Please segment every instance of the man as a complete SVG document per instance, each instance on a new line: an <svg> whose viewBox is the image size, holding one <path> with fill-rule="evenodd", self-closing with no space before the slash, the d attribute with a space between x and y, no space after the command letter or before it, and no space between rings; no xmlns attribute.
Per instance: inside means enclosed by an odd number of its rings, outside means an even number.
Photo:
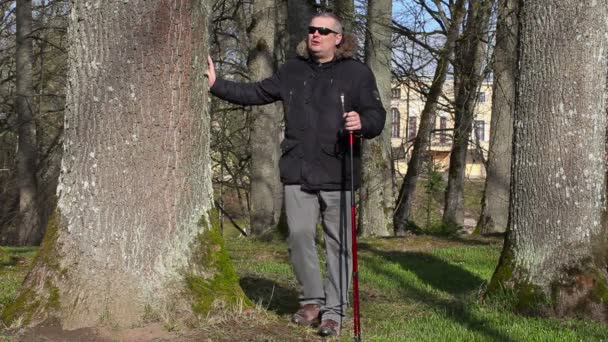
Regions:
<svg viewBox="0 0 608 342"><path fill-rule="evenodd" d="M350 161L348 153L348 135L343 131L358 132L366 139L379 135L384 125L386 114L379 97L374 77L368 67L352 58L357 44L353 37L344 36L339 18L330 13L319 13L311 19L306 42L297 47L299 56L286 62L272 77L255 83L236 83L216 78L213 62L209 59L208 77L211 93L223 99L240 105L260 105L282 100L285 108L285 138L281 144L282 155L279 164L281 180L284 185L285 208L289 230L288 242L291 264L301 288L299 300L301 308L292 316L295 323L312 326L320 323L318 333L323 336L338 336L343 322L352 270L350 215L346 214L346 208L350 207ZM316 224L320 213L323 221L327 276L323 283L315 243ZM357 145L354 160L355 187L360 185L360 151Z"/></svg>

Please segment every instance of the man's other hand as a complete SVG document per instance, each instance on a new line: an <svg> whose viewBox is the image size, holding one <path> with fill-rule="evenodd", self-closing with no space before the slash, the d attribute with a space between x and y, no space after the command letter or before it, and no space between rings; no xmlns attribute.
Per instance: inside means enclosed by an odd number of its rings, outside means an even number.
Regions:
<svg viewBox="0 0 608 342"><path fill-rule="evenodd" d="M214 84L216 80L216 75L215 71L214 64L210 56L208 56L208 68L207 75L209 88L211 88Z"/></svg>
<svg viewBox="0 0 608 342"><path fill-rule="evenodd" d="M362 126L361 127L360 114L354 111L350 112L344 113L343 117L345 121L345 129L349 131L356 131L361 130Z"/></svg>

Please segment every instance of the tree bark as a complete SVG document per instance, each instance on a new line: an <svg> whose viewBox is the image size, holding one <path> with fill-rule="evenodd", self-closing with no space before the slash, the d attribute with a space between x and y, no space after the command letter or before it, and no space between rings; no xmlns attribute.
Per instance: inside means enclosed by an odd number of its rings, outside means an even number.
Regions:
<svg viewBox="0 0 608 342"><path fill-rule="evenodd" d="M38 197L38 188L36 176L38 158L36 126L34 114L36 110L36 102L34 96L32 64L33 66L33 40L31 36L32 30L32 0L18 0L16 4L16 102L16 109L18 117L17 183L19 191L19 209L15 233L10 235L9 245L36 245L40 243L43 233L40 217L40 205Z"/></svg>
<svg viewBox="0 0 608 342"><path fill-rule="evenodd" d="M606 261L604 257L606 248L606 236L602 220L605 209L605 136L606 118L605 111L607 27L606 15L608 4L602 1L526 1L520 3L520 25L518 51L518 70L514 124L513 160L508 233L499 263L488 288L488 294L493 295L507 291L516 308L529 314L587 317L604 321L608 319Z"/></svg>
<svg viewBox="0 0 608 342"><path fill-rule="evenodd" d="M450 157L450 164L448 174L448 183L446 188L443 218L443 224L449 227L456 227L464 225L464 181L469 138L471 134L473 121L475 116L475 108L479 86L483 80L482 69L485 62L484 58L486 49L484 41L487 40L489 21L493 0L470 0L464 36L460 43L464 45L458 48L463 54L454 62L460 66L456 69L461 73L455 76L458 81L455 103L454 137Z"/></svg>
<svg viewBox="0 0 608 342"><path fill-rule="evenodd" d="M364 142L362 177L359 223L359 233L363 236L388 236L393 225L392 216L394 205L394 200L391 161L391 132L392 120L386 120L384 129L380 136ZM390 110L391 88L391 36L392 0L369 0L367 14L368 18L365 45L366 63L375 75L381 99L388 113Z"/></svg>
<svg viewBox="0 0 608 342"><path fill-rule="evenodd" d="M312 16L315 12L315 0L287 0L288 4L288 8L287 21L289 24L287 28L289 35L289 49L286 58L292 57L296 55L296 46L307 37L307 28L310 22Z"/></svg>
<svg viewBox="0 0 608 342"><path fill-rule="evenodd" d="M498 11L498 18L493 68L494 77L490 134L490 138L487 165L487 173L484 193L482 201L482 210L477 226L481 234L501 233L505 232L507 226L509 195L511 171L511 151L515 97L515 76L517 65L517 14L518 2L514 0L499 0Z"/></svg>
<svg viewBox="0 0 608 342"><path fill-rule="evenodd" d="M258 237L266 234L276 227L280 218L282 197L277 195L282 192L278 169L280 134L282 117L280 104L276 103L262 106L257 106L252 109L253 120L251 130L251 148L252 152L251 169L251 185L250 189L251 205L250 221L252 235ZM273 0L256 0L253 4L253 19L249 34L250 42L250 47L248 67L252 81L259 81L271 76L275 68L273 52L275 48L277 1Z"/></svg>
<svg viewBox="0 0 608 342"><path fill-rule="evenodd" d="M17 300L3 312L3 321L13 325L33 325L49 320L59 321L65 330L99 325L132 326L153 318L171 320L192 320L213 310L225 310L245 299L210 213L212 202L209 145L209 120L206 72L208 2L167 0L155 1L134 0L105 3L72 2L69 34L69 74L64 149L58 194L59 200L33 268L28 275Z"/></svg>
<svg viewBox="0 0 608 342"><path fill-rule="evenodd" d="M408 163L407 171L400 189L394 216L394 229L395 235L402 235L406 232L409 222L413 201L418 179L422 171L422 166L423 158L429 146L429 139L433 126L437 105L446 77L450 62L450 56L454 51L455 45L460 33L460 28L465 12L465 0L458 0L451 9L451 19L446 41L440 55L432 82L426 98L425 106L420 116L420 123L417 135L414 141L412 155Z"/></svg>
<svg viewBox="0 0 608 342"><path fill-rule="evenodd" d="M341 19L344 31L349 33L353 31L355 21L354 0L336 0L334 5L335 11ZM369 2L368 7L369 9Z"/></svg>

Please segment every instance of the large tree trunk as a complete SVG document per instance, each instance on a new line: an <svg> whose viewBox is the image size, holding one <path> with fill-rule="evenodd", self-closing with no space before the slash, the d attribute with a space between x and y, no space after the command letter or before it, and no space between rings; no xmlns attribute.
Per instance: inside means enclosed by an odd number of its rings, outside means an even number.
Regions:
<svg viewBox="0 0 608 342"><path fill-rule="evenodd" d="M420 123L416 137L414 141L412 154L408 164L407 171L400 189L394 216L394 229L395 235L402 235L406 232L408 225L418 179L422 171L424 156L429 147L429 139L433 126L437 105L446 77L450 62L450 56L454 51L455 45L460 33L460 28L465 12L464 7L466 0L458 0L450 10L451 14L451 19L449 28L447 34L447 39L441 51L433 79L426 98L425 106L420 116Z"/></svg>
<svg viewBox="0 0 608 342"><path fill-rule="evenodd" d="M450 157L450 164L448 174L448 183L446 188L443 221L444 225L451 227L464 225L464 187L466 160L468 149L468 142L471 134L473 121L475 116L475 108L479 86L483 80L482 69L485 62L485 43L487 36L489 21L493 0L471 0L469 5L465 30L460 49L462 53L455 62L458 66L459 74L454 77L458 79L455 101L454 137Z"/></svg>
<svg viewBox="0 0 608 342"><path fill-rule="evenodd" d="M251 129L251 185L250 189L251 209L250 219L252 236L260 237L275 228L280 218L282 197L278 195L282 190L278 168L280 135L282 115L280 105L275 103L267 105L255 107L252 114L254 118ZM277 1L273 0L256 0L253 4L253 17L252 24L249 34L250 41L249 70L252 81L258 81L271 76L274 71L274 60L273 52L275 48Z"/></svg>
<svg viewBox="0 0 608 342"><path fill-rule="evenodd" d="M364 142L364 147L362 177L360 215L359 229L362 236L388 236L393 225L392 216L394 205L394 200L391 161L391 132L392 120L386 120L384 129L381 135L375 139ZM390 113L391 87L391 36L392 0L368 0L368 15L365 48L366 63L374 73L382 102Z"/></svg>
<svg viewBox="0 0 608 342"><path fill-rule="evenodd" d="M207 50L208 4L204 1L135 1L98 4L73 1L69 34L69 73L64 150L59 188L59 200L33 268L28 274L18 299L2 313L5 323L33 325L48 319L59 321L66 330L97 325L132 326L152 317L167 317L173 319L192 319L214 308L225 310L244 297L209 214L212 203L209 146L209 127L207 81L204 77Z"/></svg>
<svg viewBox="0 0 608 342"><path fill-rule="evenodd" d="M10 235L9 245L36 245L40 243L43 233L40 214L36 173L38 160L36 126L34 115L36 106L34 95L32 66L33 62L32 13L32 0L18 0L16 4L16 24L17 28L16 61L16 109L18 117L18 128L17 181L19 192L19 211L14 233Z"/></svg>
<svg viewBox="0 0 608 342"><path fill-rule="evenodd" d="M511 150L513 127L513 116L515 101L515 80L517 53L517 14L518 2L514 0L499 0L497 29L493 68L494 76L490 138L487 165L487 173L484 194L482 201L482 210L477 226L481 234L501 233L505 231L507 226L510 184Z"/></svg>
<svg viewBox="0 0 608 342"><path fill-rule="evenodd" d="M604 321L608 320L608 302L605 252L606 240L602 217L605 210L605 108L607 28L606 16L608 5L605 1L527 1L520 3L519 65L515 115L512 176L508 234L501 257L488 289L490 295L507 291L517 308L526 312L562 316L586 316Z"/></svg>

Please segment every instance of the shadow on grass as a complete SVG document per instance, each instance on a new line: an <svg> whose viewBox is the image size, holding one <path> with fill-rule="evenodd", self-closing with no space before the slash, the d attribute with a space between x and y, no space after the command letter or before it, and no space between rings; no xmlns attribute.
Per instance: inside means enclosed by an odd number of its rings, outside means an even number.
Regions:
<svg viewBox="0 0 608 342"><path fill-rule="evenodd" d="M490 246L501 245L504 241L505 233L499 233L484 235L469 235L465 237L457 236L449 236L438 234L431 234L427 232L421 235L413 234L419 236L428 236L432 237L435 241L449 242L454 243L459 245L476 246ZM389 236L387 237L376 237L373 239L382 240L397 240L404 241L404 237Z"/></svg>
<svg viewBox="0 0 608 342"><path fill-rule="evenodd" d="M240 279L240 285L247 296L255 303L260 305L267 310L272 311L280 315L291 314L295 312L299 307L298 300L298 295L295 290L284 286L278 283L268 279L253 277L244 277Z"/></svg>
<svg viewBox="0 0 608 342"><path fill-rule="evenodd" d="M514 341L510 338L491 326L492 322L476 317L468 307L466 296L472 294L484 283L483 279L460 267L451 264L431 254L419 252L408 252L382 251L362 243L359 249L373 253L386 261L381 263L368 256L362 256L362 262L369 271L378 275L392 280L399 285L404 297L424 304L434 309L439 314L471 330L479 333L494 341ZM413 273L419 278L421 282L433 288L450 294L456 297L455 299L441 297L437 294L413 283L403 278L401 274L384 266L387 262L399 264L402 269Z"/></svg>
<svg viewBox="0 0 608 342"><path fill-rule="evenodd" d="M363 243L358 245L360 250L371 252L390 262L397 263L405 270L412 272L424 283L431 286L436 289L446 292L453 295L465 295L479 288L480 285L484 283L484 280L460 267L453 265L438 257L428 253L420 252L414 252L386 251L375 249L367 244Z"/></svg>

